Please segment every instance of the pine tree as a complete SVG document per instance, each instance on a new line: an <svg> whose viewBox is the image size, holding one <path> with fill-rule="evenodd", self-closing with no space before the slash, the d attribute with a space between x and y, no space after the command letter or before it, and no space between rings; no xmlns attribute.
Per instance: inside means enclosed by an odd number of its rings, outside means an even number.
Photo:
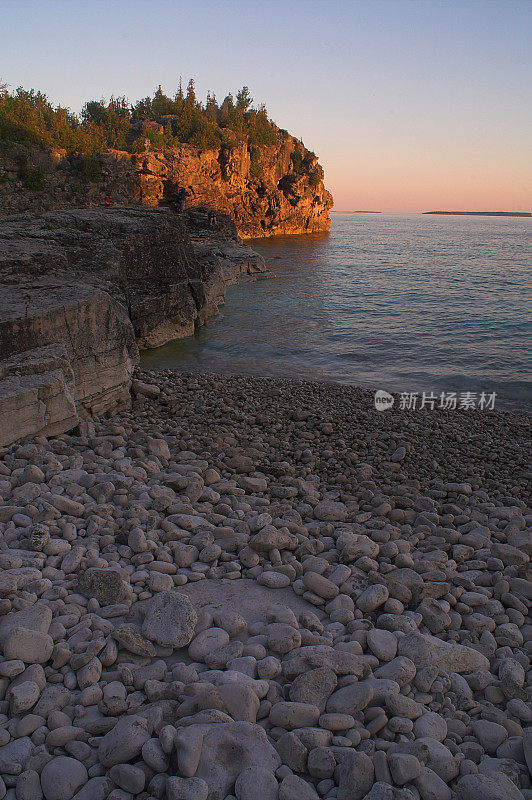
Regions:
<svg viewBox="0 0 532 800"><path fill-rule="evenodd" d="M219 110L218 118L219 120L219 124L223 126L227 125L231 114L233 112L234 108L233 98L231 94L228 94L225 98Z"/></svg>
<svg viewBox="0 0 532 800"><path fill-rule="evenodd" d="M216 124L217 120L218 106L215 95L216 94L208 92L207 97L205 109L205 116L208 122Z"/></svg>
<svg viewBox="0 0 532 800"><path fill-rule="evenodd" d="M236 98L236 108L244 113L248 111L252 104L253 100L250 94L248 86L243 86L241 90L237 93Z"/></svg>
<svg viewBox="0 0 532 800"><path fill-rule="evenodd" d="M187 92L185 100L188 106L192 107L196 107L196 98L194 82L192 78L188 82L187 88Z"/></svg>

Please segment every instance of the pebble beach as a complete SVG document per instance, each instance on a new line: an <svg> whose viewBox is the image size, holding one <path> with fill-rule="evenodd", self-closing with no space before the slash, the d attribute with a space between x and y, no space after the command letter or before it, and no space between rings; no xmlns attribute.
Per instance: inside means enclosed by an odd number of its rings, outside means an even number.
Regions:
<svg viewBox="0 0 532 800"><path fill-rule="evenodd" d="M306 381L139 370L134 379L132 408L81 423L75 432L0 448L0 800L478 800L532 800L531 552L532 540L530 416L499 411L375 410L372 392L349 386Z"/></svg>

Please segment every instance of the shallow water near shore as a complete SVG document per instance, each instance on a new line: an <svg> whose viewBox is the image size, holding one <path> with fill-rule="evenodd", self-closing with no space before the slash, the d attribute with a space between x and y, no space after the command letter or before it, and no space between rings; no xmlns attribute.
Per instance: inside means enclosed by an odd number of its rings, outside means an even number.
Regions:
<svg viewBox="0 0 532 800"><path fill-rule="evenodd" d="M252 241L250 245L265 257L270 271L268 278L229 287L221 315L191 337L142 354L143 367L325 380L396 392L476 392L497 393L496 407L532 411L530 356L532 349L532 286L529 273L532 262L532 219L512 218L442 217L416 215L334 214L330 233Z"/></svg>

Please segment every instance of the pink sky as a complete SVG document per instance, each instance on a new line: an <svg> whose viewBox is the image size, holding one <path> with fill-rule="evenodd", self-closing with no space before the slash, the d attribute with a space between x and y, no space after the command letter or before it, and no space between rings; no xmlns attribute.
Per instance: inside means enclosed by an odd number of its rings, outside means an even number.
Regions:
<svg viewBox="0 0 532 800"><path fill-rule="evenodd" d="M523 155L519 158L499 158L496 153L473 157L472 153L454 154L442 150L438 161L420 159L413 153L401 160L396 159L394 152L373 158L355 157L348 169L335 157L325 159L326 185L333 190L336 211L373 210L388 212L412 212L436 210L532 211L532 159Z"/></svg>

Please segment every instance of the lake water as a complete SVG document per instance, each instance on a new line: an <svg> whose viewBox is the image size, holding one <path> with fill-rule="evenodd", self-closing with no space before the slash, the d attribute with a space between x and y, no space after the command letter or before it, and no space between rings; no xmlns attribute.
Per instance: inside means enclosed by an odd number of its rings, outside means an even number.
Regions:
<svg viewBox="0 0 532 800"><path fill-rule="evenodd" d="M532 409L531 359L532 347L532 218L498 218L334 213L330 234L275 238L250 242L267 260L270 277L229 287L222 315L199 330L194 336L143 354L143 365L149 368L165 367L183 371L220 372L327 380L396 392L476 392L497 393L496 406Z"/></svg>

